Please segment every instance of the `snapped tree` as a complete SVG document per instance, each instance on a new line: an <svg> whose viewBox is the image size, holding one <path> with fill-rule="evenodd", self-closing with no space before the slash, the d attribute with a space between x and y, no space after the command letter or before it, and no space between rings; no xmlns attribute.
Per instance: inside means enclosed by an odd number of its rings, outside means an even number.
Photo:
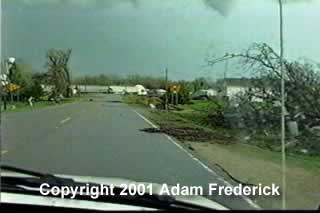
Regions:
<svg viewBox="0 0 320 213"><path fill-rule="evenodd" d="M70 49L67 50L49 49L46 56L47 58L47 62L46 66L48 70L46 74L46 79L49 84L52 84L53 88L51 93L49 97L49 99L53 99L57 102L58 102L58 98L61 94L62 95L66 97L70 97L72 95L71 86L71 80L70 71L68 65L70 58L72 50Z"/></svg>
<svg viewBox="0 0 320 213"><path fill-rule="evenodd" d="M219 62L232 59L238 59L240 64L251 71L252 75L249 89L243 94L238 96L240 105L240 111L242 107L247 115L243 116L247 120L251 118L251 123L255 123L256 130L276 129L280 128L280 124L279 120L281 111L281 82L280 57L272 47L265 43L254 43L248 49L241 53L230 54L226 53L223 57L217 58L209 59L207 64L212 65ZM304 60L296 60L292 61L285 59L283 60L285 71L285 108L287 112L286 120L291 121L297 121L301 134L307 132L315 126L319 126L320 122L320 83L319 64L306 59ZM251 109L251 116L248 115Z"/></svg>

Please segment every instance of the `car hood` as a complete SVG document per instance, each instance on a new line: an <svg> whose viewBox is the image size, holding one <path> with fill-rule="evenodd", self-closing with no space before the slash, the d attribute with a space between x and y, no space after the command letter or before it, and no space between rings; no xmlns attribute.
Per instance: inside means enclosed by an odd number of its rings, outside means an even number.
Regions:
<svg viewBox="0 0 320 213"><path fill-rule="evenodd" d="M116 209L123 210L151 210L150 208L140 207L135 207L121 204L116 204L96 202L93 200L87 201L71 199L63 199L59 198L42 196L26 195L8 193L2 192L1 195L1 201L5 203L35 204L41 205L63 207L70 207L90 209L107 210L112 210ZM74 181L87 183L87 182L99 184L112 185L116 187L121 187L121 184L133 184L138 185L142 184L146 185L151 184L150 182L138 182L130 179L122 178L109 177L79 176L73 175L55 174L55 176L65 178L72 178ZM186 203L195 204L201 206L218 210L227 210L229 209L218 203L208 199L202 196L192 195L185 196L183 195L179 195L177 196L170 196L178 200ZM2 177L6 176L23 177L33 177L31 176L13 172L6 172L2 171L1 174ZM152 192L154 194L159 194L162 186L162 184L152 183ZM170 185L168 187L170 190Z"/></svg>

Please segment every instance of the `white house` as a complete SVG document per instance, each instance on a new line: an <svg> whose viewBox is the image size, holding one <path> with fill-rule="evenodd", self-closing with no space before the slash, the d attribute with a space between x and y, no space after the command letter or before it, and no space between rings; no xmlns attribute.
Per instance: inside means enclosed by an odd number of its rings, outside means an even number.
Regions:
<svg viewBox="0 0 320 213"><path fill-rule="evenodd" d="M124 92L125 90L125 86L110 86L108 87L110 91L116 94L119 94Z"/></svg>
<svg viewBox="0 0 320 213"><path fill-rule="evenodd" d="M214 89L208 89L204 90L205 89L201 90L200 89L200 93L209 97L212 97L217 95L217 91Z"/></svg>
<svg viewBox="0 0 320 213"><path fill-rule="evenodd" d="M113 93L120 94L126 93L142 95L147 95L147 91L144 86L140 85L135 85L137 86L109 86L109 91L110 89Z"/></svg>
<svg viewBox="0 0 320 213"><path fill-rule="evenodd" d="M146 95L147 95L147 90L141 85L136 85L135 87L137 91L138 96L139 95L143 95L141 96Z"/></svg>
<svg viewBox="0 0 320 213"><path fill-rule="evenodd" d="M240 78L228 78L224 79L219 79L217 82L217 84L220 89L218 89L217 94L222 95L224 95L230 98L232 98L234 97L241 92L245 92L249 89L251 84L250 79Z"/></svg>
<svg viewBox="0 0 320 213"><path fill-rule="evenodd" d="M156 93L160 95L164 95L166 92L166 90L162 89L156 89Z"/></svg>
<svg viewBox="0 0 320 213"><path fill-rule="evenodd" d="M247 91L251 88L253 88L253 81L252 79L242 78L227 78L225 79L221 79L217 81L217 83L221 89L218 92L218 94L225 95L230 98L232 98L236 96L237 94L246 92ZM253 101L262 101L262 99L258 98L253 98Z"/></svg>
<svg viewBox="0 0 320 213"><path fill-rule="evenodd" d="M225 90L226 96L231 97L231 98L238 94L242 92L246 92L250 87L251 83L249 79L241 78L228 78L224 80L225 86Z"/></svg>

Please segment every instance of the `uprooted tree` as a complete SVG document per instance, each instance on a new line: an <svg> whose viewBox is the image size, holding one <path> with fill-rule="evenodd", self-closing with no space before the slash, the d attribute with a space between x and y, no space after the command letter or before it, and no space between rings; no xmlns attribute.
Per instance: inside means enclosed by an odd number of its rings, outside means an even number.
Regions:
<svg viewBox="0 0 320 213"><path fill-rule="evenodd" d="M270 129L279 130L281 106L281 85L280 56L274 50L274 49L265 43L253 43L247 50L242 53L234 54L225 54L222 58L208 60L209 66L218 62L231 59L238 58L240 64L252 71L253 76L250 80L250 87L245 93L237 97L239 106L238 109L240 112L246 114L243 117L247 126L254 123L255 130L263 130ZM285 108L287 112L286 121L294 121L298 123L300 134L311 134L313 127L320 125L320 81L319 64L315 63L310 60L298 61L291 61L284 58L285 76Z"/></svg>
<svg viewBox="0 0 320 213"><path fill-rule="evenodd" d="M61 94L62 95L66 97L70 97L72 95L71 88L71 78L69 69L68 65L70 58L72 50L70 49L69 49L65 51L63 50L51 49L47 52L46 58L47 56L47 62L46 66L48 70L46 74L46 79L49 84L53 85L53 87L50 96L49 94L49 99L53 99L58 102L58 98Z"/></svg>

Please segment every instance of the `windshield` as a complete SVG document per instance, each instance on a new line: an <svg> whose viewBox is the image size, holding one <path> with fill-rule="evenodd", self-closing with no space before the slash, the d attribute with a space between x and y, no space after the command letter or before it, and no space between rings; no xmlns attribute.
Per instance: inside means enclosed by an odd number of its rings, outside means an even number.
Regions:
<svg viewBox="0 0 320 213"><path fill-rule="evenodd" d="M177 187L177 191L168 194L200 195L233 209L316 209L320 203L320 67L319 38L320 1L312 0L97 0L68 0L60 1L38 0L1 0L1 163L45 173L80 176L129 179L139 182L155 183Z"/></svg>

